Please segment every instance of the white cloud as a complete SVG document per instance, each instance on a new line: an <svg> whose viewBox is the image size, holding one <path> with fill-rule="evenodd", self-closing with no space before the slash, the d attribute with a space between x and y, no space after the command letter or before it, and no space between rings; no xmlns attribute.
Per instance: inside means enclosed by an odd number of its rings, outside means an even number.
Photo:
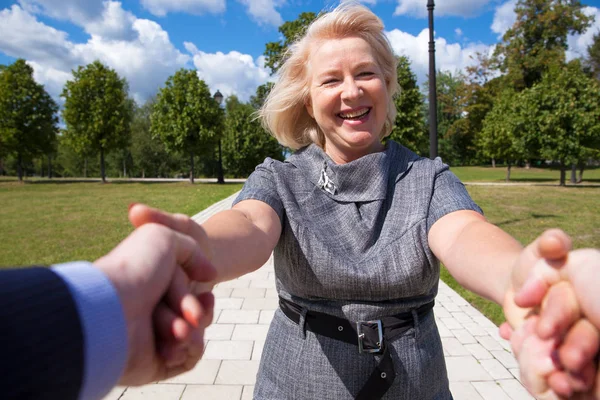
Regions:
<svg viewBox="0 0 600 400"><path fill-rule="evenodd" d="M595 21L587 30L587 31L580 35L569 35L568 40L568 49L566 54L567 60L569 60L580 57L587 57L587 48L593 43L593 35L600 32L600 9L593 7L585 7L583 11L586 15L595 17Z"/></svg>
<svg viewBox="0 0 600 400"><path fill-rule="evenodd" d="M181 12L199 15L207 13L216 14L223 13L226 9L226 5L225 0L141 0L141 5L156 16L164 16L171 12Z"/></svg>
<svg viewBox="0 0 600 400"><path fill-rule="evenodd" d="M493 22L491 26L491 29L493 32L498 34L498 38L501 39L505 32L512 27L512 26L516 21L516 14L514 9L518 0L510 0L505 3L497 7L494 14Z"/></svg>
<svg viewBox="0 0 600 400"><path fill-rule="evenodd" d="M411 66L417 77L419 84L423 84L426 81L429 70L429 54L428 50L429 32L426 28L419 35L415 36L397 29L385 33L389 39L395 53L399 55L405 55L409 57L411 61ZM478 43L470 43L463 47L458 43L448 43L446 39L437 37L436 40L436 69L439 70L452 72L463 71L468 67L477 63L476 53L489 54L493 51L491 46Z"/></svg>
<svg viewBox="0 0 600 400"><path fill-rule="evenodd" d="M276 0L238 0L247 7L248 14L257 22L260 24L270 25L278 27L284 22L280 14L275 9L276 6L280 6L282 4Z"/></svg>
<svg viewBox="0 0 600 400"><path fill-rule="evenodd" d="M138 101L142 101L155 93L157 89L167 78L179 68L187 66L190 57L176 49L170 41L167 33L155 22L143 19L138 19L120 9L120 3L106 3L109 7L104 8L114 15L125 16L134 35L128 38L115 39L110 29L103 25L103 29L89 29L95 32L86 43L74 43L68 40L67 34L41 23L32 15L17 5L0 11L0 51L14 57L26 58L35 71L37 81L46 85L50 94L57 99L66 80L71 77L70 71L98 59L114 69L129 82L131 95Z"/></svg>
<svg viewBox="0 0 600 400"><path fill-rule="evenodd" d="M249 100L250 96L254 95L258 86L273 80L268 71L264 66L264 57L260 56L255 60L249 55L240 53L236 51L232 51L226 54L221 52L213 53L206 53L197 49L193 43L186 42L185 46L188 51L193 54L193 63L198 72L199 77L205 81L213 91L220 90L226 97L232 94L236 94L240 100L245 101Z"/></svg>
<svg viewBox="0 0 600 400"><path fill-rule="evenodd" d="M470 17L478 15L491 0L443 0L435 2L434 15L439 16L455 16ZM427 17L427 2L423 0L398 0L398 4L393 15L406 15L424 18Z"/></svg>
<svg viewBox="0 0 600 400"><path fill-rule="evenodd" d="M463 34L463 33L462 29L458 28L456 28L455 31L454 31L457 37L461 37Z"/></svg>

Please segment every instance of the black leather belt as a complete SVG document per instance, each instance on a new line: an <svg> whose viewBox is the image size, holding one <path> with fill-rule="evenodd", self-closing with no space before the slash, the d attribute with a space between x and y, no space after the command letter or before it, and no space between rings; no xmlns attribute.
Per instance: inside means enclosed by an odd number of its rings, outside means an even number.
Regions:
<svg viewBox="0 0 600 400"><path fill-rule="evenodd" d="M355 400L371 400L380 399L392 385L396 375L389 349L386 345L386 341L390 341L399 336L415 325L412 311L382 318L377 320L352 322L342 318L319 312L307 311L305 315L305 328L311 332L358 346L359 353L368 353L382 356L377 366L357 395ZM280 297L279 302L281 309L286 316L296 324L300 324L301 317L304 313L303 307ZM433 309L434 303L433 301L415 309L420 320Z"/></svg>

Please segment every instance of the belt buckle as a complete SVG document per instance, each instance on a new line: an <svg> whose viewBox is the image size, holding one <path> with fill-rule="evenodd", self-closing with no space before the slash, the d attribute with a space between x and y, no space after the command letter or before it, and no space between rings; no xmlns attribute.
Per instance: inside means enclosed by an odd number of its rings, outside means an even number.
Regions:
<svg viewBox="0 0 600 400"><path fill-rule="evenodd" d="M381 320L373 320L369 321L362 321L356 322L357 330L358 341L359 353L378 353L382 351L383 347L383 331L382 324ZM377 327L378 339L376 343L376 347L366 347L364 343L365 334L362 328L367 326Z"/></svg>

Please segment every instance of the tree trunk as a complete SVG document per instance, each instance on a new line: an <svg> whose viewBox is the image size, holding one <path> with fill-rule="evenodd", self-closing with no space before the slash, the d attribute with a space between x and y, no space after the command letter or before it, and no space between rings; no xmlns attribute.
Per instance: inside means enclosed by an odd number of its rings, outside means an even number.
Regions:
<svg viewBox="0 0 600 400"><path fill-rule="evenodd" d="M511 164L512 163L508 162L507 167L506 182L510 182L511 168Z"/></svg>
<svg viewBox="0 0 600 400"><path fill-rule="evenodd" d="M583 174L585 166L585 163L583 162L582 161L579 165L579 178L577 182L577 183L581 183L583 178Z"/></svg>
<svg viewBox="0 0 600 400"><path fill-rule="evenodd" d="M525 163L525 167L528 171L531 167L531 164L529 160L526 160Z"/></svg>
<svg viewBox="0 0 600 400"><path fill-rule="evenodd" d="M102 182L105 183L106 183L105 171L104 154L104 150L102 147L100 152L101 160L101 174Z"/></svg>
<svg viewBox="0 0 600 400"><path fill-rule="evenodd" d="M574 184L577 183L576 177L577 167L575 163L574 162L571 166L571 175L570 182Z"/></svg>
<svg viewBox="0 0 600 400"><path fill-rule="evenodd" d="M123 177L126 178L127 176L126 162L126 158L124 158L123 161Z"/></svg>
<svg viewBox="0 0 600 400"><path fill-rule="evenodd" d="M190 183L193 184L194 182L194 156L192 151L190 151Z"/></svg>
<svg viewBox="0 0 600 400"><path fill-rule="evenodd" d="M23 175L22 160L22 156L20 152L19 151L17 158L17 167L19 183L23 181Z"/></svg>
<svg viewBox="0 0 600 400"><path fill-rule="evenodd" d="M561 161L560 164L560 186L565 186L566 182L566 170L565 166L564 161Z"/></svg>
<svg viewBox="0 0 600 400"><path fill-rule="evenodd" d="M48 154L48 179L52 179L52 158L51 154Z"/></svg>
<svg viewBox="0 0 600 400"><path fill-rule="evenodd" d="M496 168L496 163L495 158L492 158L492 167L495 168Z"/></svg>
<svg viewBox="0 0 600 400"><path fill-rule="evenodd" d="M145 179L145 171L143 168L142 173L142 178Z"/></svg>
<svg viewBox="0 0 600 400"><path fill-rule="evenodd" d="M0 175L3 176L5 175L4 166L4 159L2 158L0 158Z"/></svg>
<svg viewBox="0 0 600 400"><path fill-rule="evenodd" d="M85 157L84 162L84 178L87 178L87 169L88 159L89 158Z"/></svg>

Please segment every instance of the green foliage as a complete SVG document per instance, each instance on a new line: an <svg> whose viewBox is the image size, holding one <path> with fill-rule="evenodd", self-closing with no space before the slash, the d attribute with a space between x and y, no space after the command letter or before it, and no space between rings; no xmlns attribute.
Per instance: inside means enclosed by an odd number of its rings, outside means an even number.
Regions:
<svg viewBox="0 0 600 400"><path fill-rule="evenodd" d="M292 21L287 21L280 26L278 30L283 35L284 41L270 42L266 44L266 49L264 53L265 57L265 66L270 68L272 74L275 74L282 64L283 59L288 48L294 41L302 35L313 20L317 18L317 14L310 12L304 12L299 15L297 19Z"/></svg>
<svg viewBox="0 0 600 400"><path fill-rule="evenodd" d="M246 177L267 157L283 161L283 153L282 148L275 139L264 130L254 114L256 110L252 105L241 103L236 96L229 96L226 102L225 134L223 142L223 152L224 168L228 175L238 177Z"/></svg>
<svg viewBox="0 0 600 400"><path fill-rule="evenodd" d="M40 84L36 83L33 77L33 70L23 59L19 59L11 65L0 70L0 158L9 154L15 154L17 163L19 179L22 180L22 171L23 163L37 156L48 153L53 151L56 139L57 129L56 125L58 121L56 115L58 108L55 102Z"/></svg>
<svg viewBox="0 0 600 400"><path fill-rule="evenodd" d="M515 8L517 19L514 25L503 35L503 42L497 46L495 54L502 72L507 73L514 88L518 90L531 87L542 79L543 74L554 64L562 64L565 60L565 50L567 50L567 38L569 34L581 33L585 31L593 21L593 17L586 16L583 10L583 6L579 0L519 0Z"/></svg>
<svg viewBox="0 0 600 400"><path fill-rule="evenodd" d="M599 148L600 140L600 85L583 72L579 61L576 60L565 66L557 66L550 69L539 83L524 92L518 102L520 106L520 119L529 121L526 127L526 135L531 138L535 137L541 158L560 161L563 166L575 163L591 155L597 158L600 154ZM561 185L564 185L564 174L561 174Z"/></svg>
<svg viewBox="0 0 600 400"><path fill-rule="evenodd" d="M423 96L418 87L416 77L410 67L410 59L404 55L398 58L397 70L398 82L401 89L400 93L393 99L398 113L395 120L395 125L390 136L390 138L398 142L419 154L426 154L428 147L428 139L426 135L425 128L423 110Z"/></svg>
<svg viewBox="0 0 600 400"><path fill-rule="evenodd" d="M208 147L213 148L218 138L217 135L222 132L223 114L205 82L199 79L196 70L181 69L166 80L165 87L161 89L152 108L151 117L151 130L153 137L160 138L169 152L176 152L188 154L190 158L190 179L193 183L194 175L193 155L203 151Z"/></svg>
<svg viewBox="0 0 600 400"><path fill-rule="evenodd" d="M587 56L585 62L586 66L589 70L592 76L598 81L600 81L600 32L597 32L593 37L593 41L591 45L587 48Z"/></svg>
<svg viewBox="0 0 600 400"><path fill-rule="evenodd" d="M257 110L261 108L269 93L274 85L272 82L268 82L259 86L256 90L256 94L250 98L249 104L255 109Z"/></svg>
<svg viewBox="0 0 600 400"><path fill-rule="evenodd" d="M73 72L73 80L67 82L61 96L66 98L62 115L66 125L65 136L67 141L75 150L78 154L89 157L94 154L100 153L101 161L101 176L105 181L105 173L104 156L107 152L127 146L130 136L130 126L133 108L133 102L128 97L128 88L125 79L121 79L116 72L103 64L98 60L84 67L80 66Z"/></svg>

